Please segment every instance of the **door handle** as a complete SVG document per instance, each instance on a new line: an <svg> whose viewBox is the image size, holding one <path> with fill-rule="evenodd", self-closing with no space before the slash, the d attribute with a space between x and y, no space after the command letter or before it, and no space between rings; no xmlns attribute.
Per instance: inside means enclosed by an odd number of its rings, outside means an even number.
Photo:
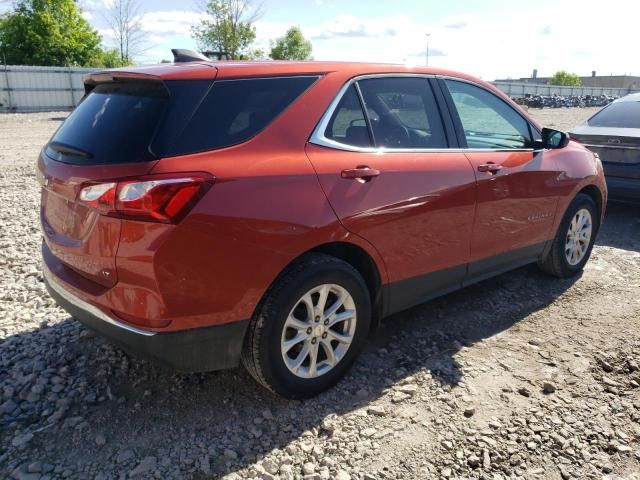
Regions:
<svg viewBox="0 0 640 480"><path fill-rule="evenodd" d="M495 173L502 169L502 165L496 164L492 162L487 162L489 163L478 165L477 170L480 172L484 172Z"/></svg>
<svg viewBox="0 0 640 480"><path fill-rule="evenodd" d="M376 169L365 166L358 166L357 168L349 169L344 169L341 173L341 177L347 179L354 179L364 181L370 181L374 177L380 175L380 171Z"/></svg>

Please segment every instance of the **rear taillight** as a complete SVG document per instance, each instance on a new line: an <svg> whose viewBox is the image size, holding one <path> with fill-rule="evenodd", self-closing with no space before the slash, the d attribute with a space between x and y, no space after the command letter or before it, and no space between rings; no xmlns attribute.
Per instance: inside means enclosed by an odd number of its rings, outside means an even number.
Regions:
<svg viewBox="0 0 640 480"><path fill-rule="evenodd" d="M83 185L77 199L89 207L99 210L104 215L148 221L154 221L166 223L175 223L187 213L210 187L213 183L213 177L203 173L194 174L166 175L166 174L124 179L117 181L94 182Z"/></svg>

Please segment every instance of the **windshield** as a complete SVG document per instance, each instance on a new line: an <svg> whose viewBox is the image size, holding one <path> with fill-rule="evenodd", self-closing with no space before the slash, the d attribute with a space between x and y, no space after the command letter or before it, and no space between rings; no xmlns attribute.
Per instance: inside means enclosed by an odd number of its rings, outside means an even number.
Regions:
<svg viewBox="0 0 640 480"><path fill-rule="evenodd" d="M97 85L70 115L53 137L46 149L47 155L62 162L78 164L105 164L147 161L155 158L148 146L162 117L168 98L165 88L160 83L142 82L131 82L127 83L109 83Z"/></svg>
<svg viewBox="0 0 640 480"><path fill-rule="evenodd" d="M604 127L629 128L640 128L640 102L636 101L626 101L624 102L615 102L606 107L589 119L587 123L591 126Z"/></svg>

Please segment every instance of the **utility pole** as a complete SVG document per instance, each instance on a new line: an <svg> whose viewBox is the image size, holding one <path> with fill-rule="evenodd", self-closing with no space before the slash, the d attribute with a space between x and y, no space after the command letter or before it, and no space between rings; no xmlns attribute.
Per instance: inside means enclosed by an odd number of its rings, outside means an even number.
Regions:
<svg viewBox="0 0 640 480"><path fill-rule="evenodd" d="M430 33L426 33L426 65L428 68L429 64L429 38L431 35Z"/></svg>

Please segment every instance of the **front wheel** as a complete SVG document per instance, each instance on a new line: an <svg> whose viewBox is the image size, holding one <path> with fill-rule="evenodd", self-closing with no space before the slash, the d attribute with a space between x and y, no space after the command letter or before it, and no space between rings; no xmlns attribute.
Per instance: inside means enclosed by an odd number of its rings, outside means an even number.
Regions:
<svg viewBox="0 0 640 480"><path fill-rule="evenodd" d="M324 254L309 254L293 264L284 272L269 290L257 310L249 326L243 349L242 361L249 372L258 382L276 393L288 398L302 398L314 396L332 386L347 372L364 345L370 325L371 309L369 291L360 273L348 263Z"/></svg>
<svg viewBox="0 0 640 480"><path fill-rule="evenodd" d="M570 277L579 273L584 267L590 256L599 226L599 218L595 202L587 195L579 193L570 204L561 222L550 250L546 257L538 264L543 272L562 278Z"/></svg>

